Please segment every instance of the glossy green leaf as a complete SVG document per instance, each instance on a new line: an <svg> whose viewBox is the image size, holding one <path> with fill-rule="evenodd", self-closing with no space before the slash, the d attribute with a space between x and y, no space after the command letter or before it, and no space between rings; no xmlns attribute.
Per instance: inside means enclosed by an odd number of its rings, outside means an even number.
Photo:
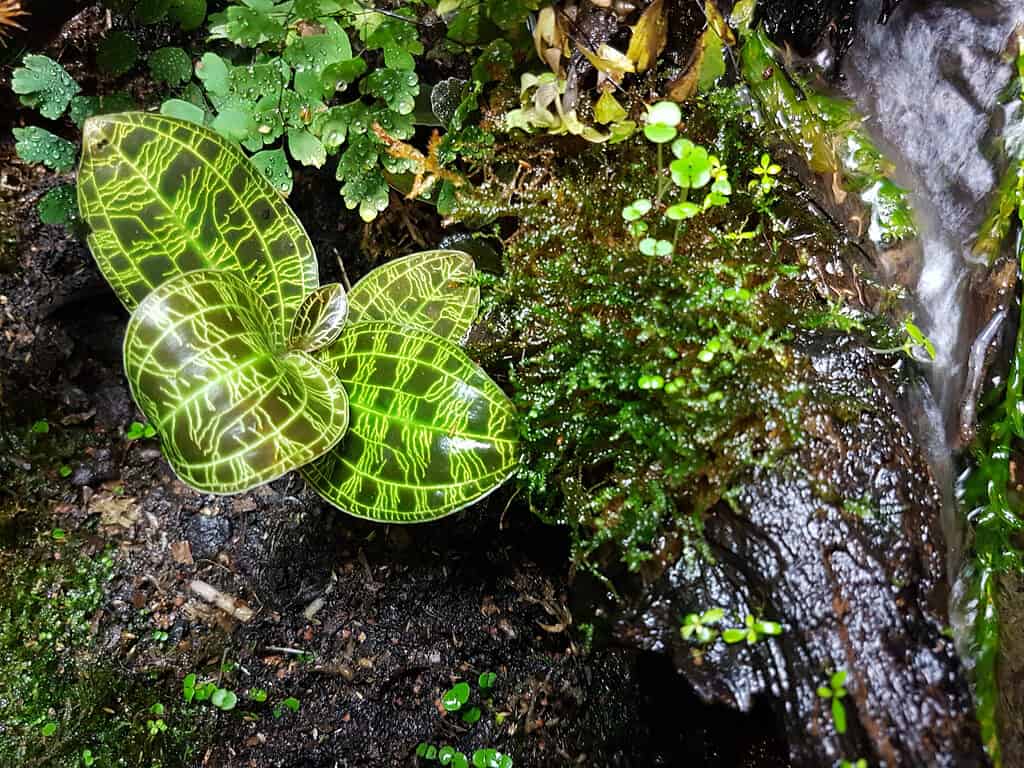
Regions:
<svg viewBox="0 0 1024 768"><path fill-rule="evenodd" d="M70 171L74 166L76 151L75 146L70 142L38 126L28 126L23 128L15 127L12 132L16 140L15 151L22 160L28 163L41 163L53 170L60 172Z"/></svg>
<svg viewBox="0 0 1024 768"><path fill-rule="evenodd" d="M169 99L161 104L160 113L166 116L188 121L198 125L203 125L205 120L205 113L203 109L187 101L180 99Z"/></svg>
<svg viewBox="0 0 1024 768"><path fill-rule="evenodd" d="M22 67L15 69L11 81L11 88L20 98L22 104L39 110L42 116L51 119L57 119L64 113L73 97L80 92L80 87L61 65L48 57L40 55L25 55Z"/></svg>
<svg viewBox="0 0 1024 768"><path fill-rule="evenodd" d="M186 82L191 78L193 71L193 65L191 57L181 48L172 46L158 49L150 54L147 60L151 73L154 79L172 86L177 86Z"/></svg>
<svg viewBox="0 0 1024 768"><path fill-rule="evenodd" d="M356 284L348 296L351 322L374 320L388 321L421 328L458 343L465 337L477 315L480 299L474 262L468 254L453 250L436 250L417 253L392 261L372 271Z"/></svg>
<svg viewBox="0 0 1024 768"><path fill-rule="evenodd" d="M237 493L270 481L326 453L344 436L349 414L344 387L328 369L302 351L285 352L268 326L269 309L243 278L225 271L203 270L178 276L155 289L139 305L127 326L124 349L125 368L134 399L160 435L165 456L180 479L202 492Z"/></svg>
<svg viewBox="0 0 1024 768"><path fill-rule="evenodd" d="M517 460L517 427L513 405L495 383L453 343L423 330L385 322L362 322L348 325L338 341L321 354L336 372L350 396L351 426L344 440L325 457L301 470L309 483L327 500L349 514L383 522L410 523L432 520L454 512L490 493L511 475Z"/></svg>
<svg viewBox="0 0 1024 768"><path fill-rule="evenodd" d="M293 175L283 148L270 150L264 150L253 155L250 160L280 194L286 197L290 194L293 188Z"/></svg>
<svg viewBox="0 0 1024 768"><path fill-rule="evenodd" d="M349 312L349 303L343 287L336 283L323 286L307 296L295 316L289 338L289 348L310 351L318 350L334 342L341 333Z"/></svg>
<svg viewBox="0 0 1024 768"><path fill-rule="evenodd" d="M123 303L131 310L152 290L178 274L199 269L221 269L239 275L264 302L276 342L282 347L302 299L318 286L318 268L313 246L298 219L279 194L237 147L202 126L156 114L123 113L91 118L85 124L78 190L81 215L91 230L87 241L102 271Z"/></svg>

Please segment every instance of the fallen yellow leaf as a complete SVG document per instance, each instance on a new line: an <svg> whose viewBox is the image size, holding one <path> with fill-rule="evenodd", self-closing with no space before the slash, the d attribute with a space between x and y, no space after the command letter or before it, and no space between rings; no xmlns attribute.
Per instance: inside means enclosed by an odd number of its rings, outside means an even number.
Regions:
<svg viewBox="0 0 1024 768"><path fill-rule="evenodd" d="M632 34L626 56L634 62L637 72L644 72L655 62L667 43L667 17L664 7L664 0L654 0L644 11L636 25L632 27Z"/></svg>

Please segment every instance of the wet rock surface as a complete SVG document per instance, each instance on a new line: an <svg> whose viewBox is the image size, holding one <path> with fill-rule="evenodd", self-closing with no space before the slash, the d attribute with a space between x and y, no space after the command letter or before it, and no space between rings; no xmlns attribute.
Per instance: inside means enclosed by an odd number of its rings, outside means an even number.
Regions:
<svg viewBox="0 0 1024 768"><path fill-rule="evenodd" d="M759 472L736 492L733 505L720 505L706 520L704 531L713 561L681 559L649 587L616 627L617 635L644 648L669 652L692 684L706 697L746 709L758 696L768 695L790 738L789 744L795 765L822 765L865 756L870 764L967 766L987 764L973 719L970 693L951 638L945 636L947 592L938 494L919 449L899 414L899 393L871 355L849 342L820 338L806 347L819 377L815 385L823 399L875 392L877 408L838 417L830 414L814 420L814 438L795 460ZM678 634L679 616L721 605L735 627L747 613L784 624L783 634L748 645L718 643L704 648L684 642ZM837 670L846 670L848 732L838 735L827 703L815 691Z"/></svg>

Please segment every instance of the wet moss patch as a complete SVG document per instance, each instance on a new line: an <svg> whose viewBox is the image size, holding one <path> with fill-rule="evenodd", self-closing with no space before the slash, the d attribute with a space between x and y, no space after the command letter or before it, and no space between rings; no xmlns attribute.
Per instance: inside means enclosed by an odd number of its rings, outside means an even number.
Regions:
<svg viewBox="0 0 1024 768"><path fill-rule="evenodd" d="M545 519L571 528L576 562L592 565L614 551L633 570L681 538L695 540L704 516L752 467L771 464L800 443L804 423L822 402L807 397L808 359L799 352L798 338L827 329L848 331L858 327L840 305L823 300L811 275L808 254L833 247L823 239L798 237L800 211L785 183L769 198L747 188L762 152L755 138L743 132L739 102L720 95L717 103L699 103L684 118L684 135L714 151L727 167L736 193L727 207L709 209L676 232L651 232L649 236L677 240L674 254L645 257L623 221L622 209L639 197L656 198L658 164L655 149L641 140L586 152L558 165L523 162L511 181L498 174L460 203L463 218L516 221L506 241L505 274L497 280L485 326L499 333L479 343L479 356L510 365L512 389L522 418L523 459L521 477L534 510Z"/></svg>

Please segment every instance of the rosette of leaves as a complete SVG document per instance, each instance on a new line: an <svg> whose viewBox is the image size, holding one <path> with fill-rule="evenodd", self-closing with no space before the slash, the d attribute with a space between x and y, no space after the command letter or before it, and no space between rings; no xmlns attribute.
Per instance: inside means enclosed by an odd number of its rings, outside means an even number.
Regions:
<svg viewBox="0 0 1024 768"><path fill-rule="evenodd" d="M131 314L125 338L125 368L134 399L159 435L169 464L184 482L205 493L232 493L247 490L299 467L321 496L350 514L390 522L420 522L452 513L489 493L512 473L518 455L515 413L505 394L458 346L478 312L479 294L472 259L458 251L433 251L406 257L371 272L347 295L340 285L319 286L314 249L300 222L275 189L232 142L196 124L162 115L124 113L90 119L85 125L79 181L79 207L90 232L87 242L103 274Z"/></svg>
<svg viewBox="0 0 1024 768"><path fill-rule="evenodd" d="M381 14L353 0L248 1L231 3L209 18L209 37L239 46L244 64L233 64L234 53L205 53L194 69L202 88L190 83L178 98L165 101L163 113L207 124L229 139L240 142L279 191L287 196L292 186L291 163L320 168L329 157L338 156L336 171L346 205L369 222L388 206L388 174L409 171L407 162L390 156L370 128L376 123L397 140L406 140L414 134L412 115L420 88L414 57L423 53L412 11L403 7ZM360 50L353 52L353 40Z"/></svg>

